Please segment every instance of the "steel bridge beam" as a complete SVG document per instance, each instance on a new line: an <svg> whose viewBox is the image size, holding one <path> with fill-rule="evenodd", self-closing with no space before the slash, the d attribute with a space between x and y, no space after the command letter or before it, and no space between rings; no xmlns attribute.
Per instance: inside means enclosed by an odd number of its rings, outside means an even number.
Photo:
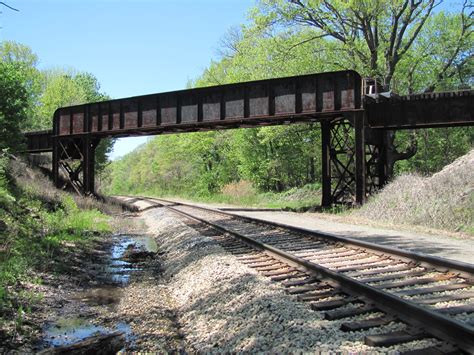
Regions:
<svg viewBox="0 0 474 355"><path fill-rule="evenodd" d="M184 90L92 103L57 109L53 119L53 131L30 132L25 134L27 141L27 153L53 151L53 174L56 185L60 187L60 170L66 174L75 190L84 194L94 194L94 160L95 148L102 137L120 137L215 130L245 127L253 127L300 122L320 122L322 131L322 206L329 206L334 203L363 203L367 195L383 185L386 180L385 171L383 130L469 125L474 125L473 90L456 92L402 96L377 94L375 98L365 94L362 80L359 74L353 71L340 71Z"/></svg>
<svg viewBox="0 0 474 355"><path fill-rule="evenodd" d="M451 92L431 93L401 96L396 96L385 99L381 97L377 100L368 99L365 105L368 119L368 124L371 128L396 130L401 129L411 129L445 127L452 127L459 126L474 125L474 90L464 90Z"/></svg>
<svg viewBox="0 0 474 355"><path fill-rule="evenodd" d="M349 113L362 109L362 78L353 71L334 72L299 76L185 90L93 103L57 109L54 119L55 132L60 136L73 136L87 134L103 137L108 136L131 136L143 134L156 134L205 129L219 129L274 124L301 120L316 119Z"/></svg>

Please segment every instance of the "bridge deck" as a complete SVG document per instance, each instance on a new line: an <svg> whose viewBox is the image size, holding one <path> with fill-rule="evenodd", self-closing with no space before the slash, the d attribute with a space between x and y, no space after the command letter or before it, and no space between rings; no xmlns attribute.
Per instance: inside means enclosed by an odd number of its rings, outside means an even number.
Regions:
<svg viewBox="0 0 474 355"><path fill-rule="evenodd" d="M366 125L375 129L398 129L474 125L473 111L474 111L473 90L411 95L375 100L363 100L362 80L358 73L351 71L334 72L315 74L185 90L92 103L58 109L55 114L53 131L26 132L28 153L52 151L52 137L62 138L89 135L99 138L109 136L120 137L234 128L308 121L313 122L352 114L362 110L366 112Z"/></svg>
<svg viewBox="0 0 474 355"><path fill-rule="evenodd" d="M53 145L52 140L53 130L43 130L41 131L27 132L24 134L26 138L27 148L27 152L32 153L36 153L52 151L52 147Z"/></svg>
<svg viewBox="0 0 474 355"><path fill-rule="evenodd" d="M365 106L367 113L368 123L371 128L390 129L399 129L439 127L452 126L474 125L474 90L466 90L462 91L458 91L409 95L398 97L394 97L386 100L382 99L377 102L371 102L369 100Z"/></svg>
<svg viewBox="0 0 474 355"><path fill-rule="evenodd" d="M54 134L61 137L79 135L87 133L96 136L126 136L228 128L276 123L288 120L301 120L338 115L362 109L361 91L362 81L360 75L353 71L336 72L316 74L233 84L177 91L87 104L63 108L56 111L54 119Z"/></svg>

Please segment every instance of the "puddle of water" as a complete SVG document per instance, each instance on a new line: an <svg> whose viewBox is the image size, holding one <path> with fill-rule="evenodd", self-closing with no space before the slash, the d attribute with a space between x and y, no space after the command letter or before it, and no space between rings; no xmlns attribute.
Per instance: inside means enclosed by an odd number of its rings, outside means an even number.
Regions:
<svg viewBox="0 0 474 355"><path fill-rule="evenodd" d="M122 259L130 248L137 250L142 250L148 252L156 253L158 251L158 247L154 238L144 235L119 235L111 248L111 259L110 264L106 267L106 271L110 276L112 282L120 285L124 285L128 283L130 279L130 274L133 272L140 271L140 268L134 267L133 263Z"/></svg>
<svg viewBox="0 0 474 355"><path fill-rule="evenodd" d="M158 251L158 247L156 242L155 239L149 236L135 236L137 237L133 237L133 239L136 243L138 247L145 250L146 251L150 252L155 253Z"/></svg>
<svg viewBox="0 0 474 355"><path fill-rule="evenodd" d="M131 339L131 329L126 323L118 323L115 328L111 329L96 325L84 319L76 317L70 318L61 318L53 325L51 325L44 329L44 344L48 346L55 346L53 347L69 345L83 340L89 337L101 334L107 334L115 331L119 331L124 333L127 339Z"/></svg>
<svg viewBox="0 0 474 355"><path fill-rule="evenodd" d="M154 239L148 236L138 235L120 235L115 237L110 252L110 258L103 270L105 278L105 283L110 285L105 285L78 293L72 297L74 299L95 306L113 306L119 302L122 295L122 286L126 285L129 281L131 273L142 270L133 263L123 259L132 248L132 252L148 252L155 253L159 250ZM43 341L46 346L60 346L69 345L94 335L105 334L115 331L120 331L125 333L128 342L133 342L132 334L129 326L125 323L117 323L113 329L97 325L83 318L73 316L68 318L62 318L53 324L44 328L44 336ZM101 274L98 278L102 278Z"/></svg>
<svg viewBox="0 0 474 355"><path fill-rule="evenodd" d="M73 296L73 299L86 303L90 305L113 305L117 304L122 296L123 292L120 287L112 286L104 286L98 288L90 289L78 293Z"/></svg>

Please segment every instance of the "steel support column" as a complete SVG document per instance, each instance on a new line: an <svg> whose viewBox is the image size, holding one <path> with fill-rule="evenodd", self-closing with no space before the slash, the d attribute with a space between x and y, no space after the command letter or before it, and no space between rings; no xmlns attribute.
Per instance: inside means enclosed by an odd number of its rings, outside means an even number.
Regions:
<svg viewBox="0 0 474 355"><path fill-rule="evenodd" d="M75 138L68 138L56 137L53 149L53 171L56 187L65 189L71 187L79 194L84 195L95 195L95 150L100 140L89 135ZM62 172L62 179L59 173L60 169Z"/></svg>
<svg viewBox="0 0 474 355"><path fill-rule="evenodd" d="M332 198L331 173L331 160L330 156L331 142L331 125L330 121L325 120L321 122L322 156L322 207L329 207L333 202Z"/></svg>
<svg viewBox="0 0 474 355"><path fill-rule="evenodd" d="M55 138L53 138L53 142L52 147L53 147L52 154L52 166L53 182L56 188L60 188L59 169L59 149L58 140Z"/></svg>
<svg viewBox="0 0 474 355"><path fill-rule="evenodd" d="M364 136L365 134L366 174L366 187L367 195L371 195L384 186L387 182L386 171L386 165L384 139L384 131L365 127Z"/></svg>
<svg viewBox="0 0 474 355"><path fill-rule="evenodd" d="M86 135L83 139L82 143L83 155L83 176L84 194L86 195L95 194L95 176L94 171L95 151L95 147L92 142L90 135Z"/></svg>
<svg viewBox="0 0 474 355"><path fill-rule="evenodd" d="M333 204L363 204L368 192L374 191L380 187L380 161L379 146L369 144L365 133L366 127L365 123L366 117L362 111L348 116L329 119L321 122L322 154L322 206L327 207ZM375 170L375 174L371 171Z"/></svg>
<svg viewBox="0 0 474 355"><path fill-rule="evenodd" d="M353 119L352 115L350 118L341 117L334 119L329 122L330 128L329 136L330 140L329 150L330 160L331 192L331 203L351 204L355 203L355 139Z"/></svg>
<svg viewBox="0 0 474 355"><path fill-rule="evenodd" d="M53 125L51 141L52 141L52 168L53 182L56 188L60 188L59 167L60 153L60 149L58 140L57 136L59 131L58 122L59 117L56 111L53 116Z"/></svg>
<svg viewBox="0 0 474 355"><path fill-rule="evenodd" d="M355 176L356 194L355 198L357 204L363 204L365 200L366 196L366 172L365 149L364 127L365 125L365 113L361 112L354 115L355 143Z"/></svg>

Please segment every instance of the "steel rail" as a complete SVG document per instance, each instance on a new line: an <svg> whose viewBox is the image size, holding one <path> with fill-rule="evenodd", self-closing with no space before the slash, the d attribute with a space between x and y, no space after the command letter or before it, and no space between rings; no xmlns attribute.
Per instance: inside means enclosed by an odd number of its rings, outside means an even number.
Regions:
<svg viewBox="0 0 474 355"><path fill-rule="evenodd" d="M213 208L179 202L158 198L139 197L147 200L164 201L162 202L192 207L221 214L240 219L253 223L264 225L269 225L280 228L289 230L298 233L328 240L336 243L338 242L364 248L373 251L391 255L406 261L416 261L422 266L430 266L445 269L448 271L456 272L469 279L474 279L474 265L468 263L452 260L415 252L403 250L393 247L385 246L348 237L344 237L333 234L290 225L287 224L239 215L231 212L223 211Z"/></svg>
<svg viewBox="0 0 474 355"><path fill-rule="evenodd" d="M206 224L219 231L236 237L255 248L266 252L290 265L296 266L316 275L321 279L334 284L348 294L365 297L379 309L389 314L393 314L402 321L412 326L419 328L440 339L453 343L461 349L470 353L474 351L474 328L434 311L428 310L410 301L405 300L379 289L373 287L314 263L303 259L267 244L255 240L249 237L214 223L167 205L157 202L162 206L174 212L199 222ZM240 217L213 209L166 200L158 199L147 199L155 201L161 201L182 205L215 213ZM265 221L257 220L264 225ZM301 229L296 228L301 233ZM275 224L281 227L283 225Z"/></svg>

